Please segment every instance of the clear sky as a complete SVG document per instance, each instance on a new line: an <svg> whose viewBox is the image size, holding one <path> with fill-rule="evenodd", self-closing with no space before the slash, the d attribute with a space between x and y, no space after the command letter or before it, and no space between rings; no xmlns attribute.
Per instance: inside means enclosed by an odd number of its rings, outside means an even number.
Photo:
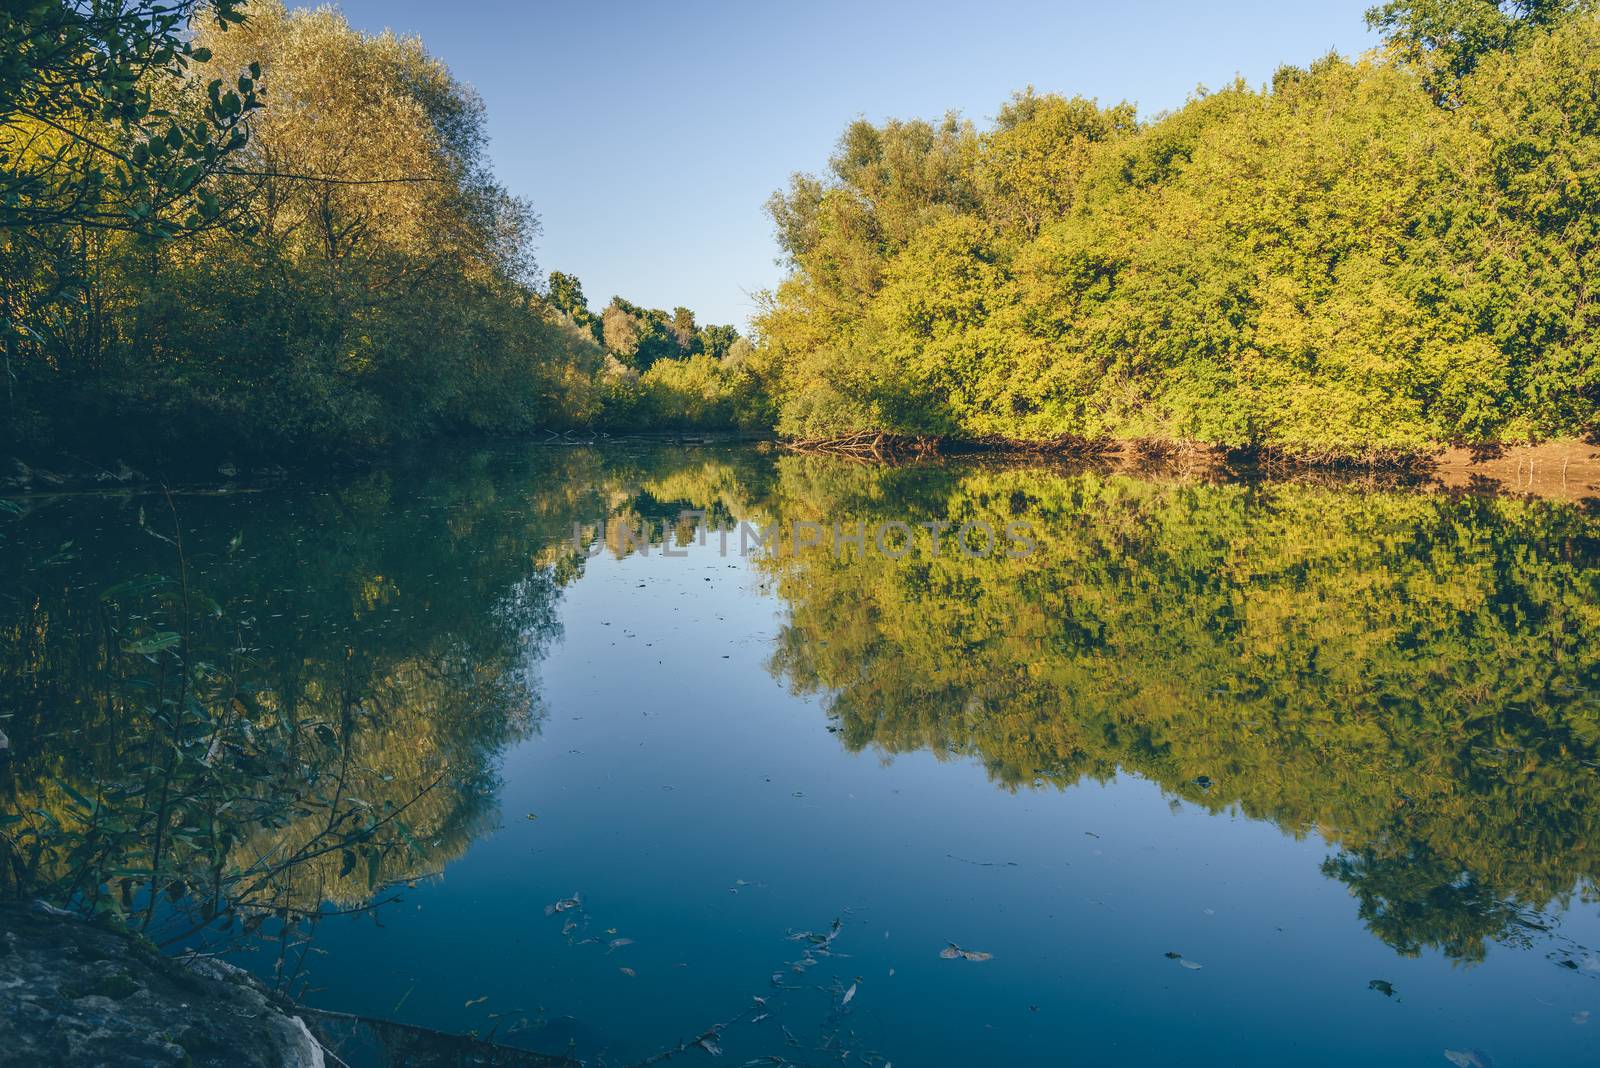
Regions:
<svg viewBox="0 0 1600 1068"><path fill-rule="evenodd" d="M1151 2L812 2L517 2L510 0L344 0L337 5L357 28L414 34L486 100L493 161L500 179L512 192L530 199L543 220L539 265L576 274L597 309L615 293L651 307L689 306L703 322L744 323L754 309L750 294L778 281L777 250L762 203L796 171L821 171L844 125L856 118L932 118L954 108L983 126L1012 92L1031 83L1040 90L1135 102L1144 116L1181 105L1197 85L1218 86L1237 75L1261 85L1281 63L1305 64L1332 49L1352 55L1376 44L1361 15L1374 0L1234 0Z"/></svg>

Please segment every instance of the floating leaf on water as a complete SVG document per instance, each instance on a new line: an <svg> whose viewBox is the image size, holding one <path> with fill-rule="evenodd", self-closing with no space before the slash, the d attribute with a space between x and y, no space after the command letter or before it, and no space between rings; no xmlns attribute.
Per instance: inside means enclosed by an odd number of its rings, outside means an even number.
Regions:
<svg viewBox="0 0 1600 1068"><path fill-rule="evenodd" d="M841 1001L841 1006L848 1005L855 996L858 988L858 983L853 983L845 992Z"/></svg>
<svg viewBox="0 0 1600 1068"><path fill-rule="evenodd" d="M537 814L530 812L526 814L526 819L529 821L534 821L538 819Z"/></svg>
<svg viewBox="0 0 1600 1068"><path fill-rule="evenodd" d="M1392 985L1389 981L1381 979L1374 979L1369 981L1369 989L1376 991L1387 997L1394 997L1395 991Z"/></svg>
<svg viewBox="0 0 1600 1068"><path fill-rule="evenodd" d="M752 1018L751 1023L753 1024L758 1023L770 1017L770 1013L762 1013Z"/></svg>
<svg viewBox="0 0 1600 1068"><path fill-rule="evenodd" d="M484 995L477 998L469 1000L464 1003L464 1008L469 1008L477 1004L479 1004L488 1000L488 995Z"/></svg>
<svg viewBox="0 0 1600 1068"><path fill-rule="evenodd" d="M1204 966L1197 962L1185 958L1179 960L1180 966L1190 970L1201 970Z"/></svg>
<svg viewBox="0 0 1600 1068"><path fill-rule="evenodd" d="M1458 1050L1447 1049L1443 1051L1446 1059L1459 1068L1493 1068L1494 1063L1491 1057L1482 1050L1476 1049L1462 1051Z"/></svg>
<svg viewBox="0 0 1600 1068"><path fill-rule="evenodd" d="M630 967L620 967L619 971L623 974L630 977L636 977L636 973L634 969Z"/></svg>
<svg viewBox="0 0 1600 1068"><path fill-rule="evenodd" d="M579 895L575 893L572 897L560 900L550 905L546 906L545 915L552 915L580 907L581 899Z"/></svg>
<svg viewBox="0 0 1600 1068"><path fill-rule="evenodd" d="M826 933L820 933L805 931L791 933L788 937L790 941L807 941L817 946L826 946L837 938L842 928L842 923L840 919L836 918Z"/></svg>
<svg viewBox="0 0 1600 1068"><path fill-rule="evenodd" d="M634 943L632 938L614 938L609 944L608 951L612 951Z"/></svg>
<svg viewBox="0 0 1600 1068"><path fill-rule="evenodd" d="M993 959L993 954L986 952L966 950L954 943L949 943L938 955L943 959L964 959L970 961L987 961Z"/></svg>

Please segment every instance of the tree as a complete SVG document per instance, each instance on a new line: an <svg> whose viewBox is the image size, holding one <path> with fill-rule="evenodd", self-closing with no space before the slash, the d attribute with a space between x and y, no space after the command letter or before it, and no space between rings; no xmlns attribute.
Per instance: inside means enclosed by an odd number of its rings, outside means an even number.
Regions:
<svg viewBox="0 0 1600 1068"><path fill-rule="evenodd" d="M985 135L981 163L986 214L999 224L1033 235L1045 221L1058 218L1074 203L1080 181L1099 144L1137 130L1135 107L1125 102L1104 110L1094 101L1076 97L1069 100L1052 94L1038 95L1031 86L1002 106L994 129Z"/></svg>
<svg viewBox="0 0 1600 1068"><path fill-rule="evenodd" d="M1600 314L1594 310L1600 153L1594 86L1600 19L1584 4L1415 0L1374 13L1419 59L1325 57L1258 90L1238 81L1142 125L1129 109L1022 92L981 135L901 121L848 127L828 179L796 178L770 205L791 269L754 322L772 377L780 434L819 438L864 432L1024 441L1159 439L1328 462L1416 459L1445 443L1515 441L1590 434L1600 423ZM1449 83L1429 82L1432 61Z"/></svg>
<svg viewBox="0 0 1600 1068"><path fill-rule="evenodd" d="M1474 71L1484 55L1509 50L1534 31L1546 30L1580 12L1593 11L1594 0L1390 0L1367 11L1366 18L1369 27L1381 33L1397 55L1423 72L1424 81L1439 103L1452 106L1459 102L1459 82Z"/></svg>
<svg viewBox="0 0 1600 1068"><path fill-rule="evenodd" d="M698 335L694 312L685 307L680 306L673 309L669 328L679 349L679 354L683 356L696 354L700 351Z"/></svg>
<svg viewBox="0 0 1600 1068"><path fill-rule="evenodd" d="M258 107L258 65L227 79L213 78L203 92L198 90L199 71L211 58L210 50L189 40L189 22L203 11L219 30L242 23L244 0L121 0L89 3L84 0L28 0L0 11L0 150L0 229L22 239L53 226L68 225L166 235L216 219L222 209L206 185L207 178L230 169L232 158L245 144L248 118Z"/></svg>
<svg viewBox="0 0 1600 1068"><path fill-rule="evenodd" d="M616 295L603 313L603 337L606 350L625 366L642 372L659 360L677 358L684 354L673 320L661 309L646 309Z"/></svg>
<svg viewBox="0 0 1600 1068"><path fill-rule="evenodd" d="M590 310L580 282L576 276L553 270L548 276L546 298L547 303L555 310L570 317L574 323L592 332L597 342L603 340L601 319Z"/></svg>
<svg viewBox="0 0 1600 1068"><path fill-rule="evenodd" d="M731 348L741 338L738 330L730 325L708 325L700 330L698 336L699 350L714 358L721 359L727 356Z"/></svg>

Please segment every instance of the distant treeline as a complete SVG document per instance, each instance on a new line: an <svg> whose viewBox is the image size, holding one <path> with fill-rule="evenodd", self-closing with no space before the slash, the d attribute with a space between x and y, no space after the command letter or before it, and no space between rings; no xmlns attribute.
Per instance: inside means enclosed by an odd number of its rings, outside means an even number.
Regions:
<svg viewBox="0 0 1600 1068"><path fill-rule="evenodd" d="M448 434L512 434L571 429L743 428L816 438L871 432L967 439L1162 439L1325 459L1395 455L1446 442L1492 442L1592 434L1600 423L1600 353L1592 288L1600 214L1600 26L1591 0L1395 0L1368 14L1386 46L1370 56L1283 68L1260 90L1239 82L1147 121L1130 106L1021 91L984 131L961 119L851 124L822 179L800 174L769 206L792 269L752 323L751 336L617 298L595 315L571 275L539 273L531 253L538 219L489 173L482 103L415 39L358 33L332 10L288 11L279 0L35 0L0 13L0 412L0 451L216 448L259 455L363 450Z"/></svg>
<svg viewBox="0 0 1600 1068"><path fill-rule="evenodd" d="M852 123L822 179L800 174L770 205L793 269L755 325L776 371L780 431L808 438L877 429L912 435L1165 439L1322 458L1381 455L1442 442L1528 439L1593 432L1600 398L1600 306L1593 298L1600 219L1600 24L1590 3L1571 0L1396 0L1368 13L1387 48L1354 61L1331 55L1306 69L1284 67L1260 91L1238 82L1143 123L1130 106L1020 92L983 132L964 121Z"/></svg>

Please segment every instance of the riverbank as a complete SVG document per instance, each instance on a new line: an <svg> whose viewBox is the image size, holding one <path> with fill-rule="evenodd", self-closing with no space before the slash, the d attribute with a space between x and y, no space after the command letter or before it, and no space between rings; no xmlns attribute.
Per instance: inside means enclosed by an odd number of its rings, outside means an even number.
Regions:
<svg viewBox="0 0 1600 1068"><path fill-rule="evenodd" d="M310 1009L270 990L245 971L209 955L166 957L144 939L42 904L0 903L0 964L8 978L0 987L0 1042L6 1065L58 1068L173 1065L194 1068L322 1068L350 1063L406 1063L420 1068L471 1063L506 1068L576 1068L571 1060L394 1022Z"/></svg>
<svg viewBox="0 0 1600 1068"><path fill-rule="evenodd" d="M863 433L839 438L783 441L783 447L793 452L830 455L871 462L894 463L952 457L990 457L1020 460L1068 460L1144 470L1158 468L1187 472L1320 476L1369 475L1436 486L1443 489L1573 500L1600 498L1600 445L1573 439L1532 444L1494 444L1441 447L1429 453L1395 453L1362 460L1336 455L1312 459L1193 444L1149 441L1096 441L1074 438L1030 442L999 438L971 439L914 438L880 433Z"/></svg>
<svg viewBox="0 0 1600 1068"><path fill-rule="evenodd" d="M1451 490L1563 500L1600 499L1600 444L1569 440L1530 444L1441 447L1432 453L1385 456L1363 461L1334 456L1312 460L1197 445L1139 441L1094 442L1078 439L1032 442L996 438L971 440L903 437L876 433L833 439L788 440L746 432L642 432L634 433L573 433L530 438L455 439L456 447L525 445L558 448L596 446L709 446L742 445L780 448L800 454L830 455L870 463L930 462L946 458L1049 463L1066 461L1148 472L1325 479L1360 477ZM229 458L191 458L182 464L135 468L120 459L96 462L58 454L31 463L0 456L0 497L157 491L166 486L183 494L241 492L281 484L312 468L237 464ZM316 474L361 470L401 460L418 450L409 449L315 464Z"/></svg>

